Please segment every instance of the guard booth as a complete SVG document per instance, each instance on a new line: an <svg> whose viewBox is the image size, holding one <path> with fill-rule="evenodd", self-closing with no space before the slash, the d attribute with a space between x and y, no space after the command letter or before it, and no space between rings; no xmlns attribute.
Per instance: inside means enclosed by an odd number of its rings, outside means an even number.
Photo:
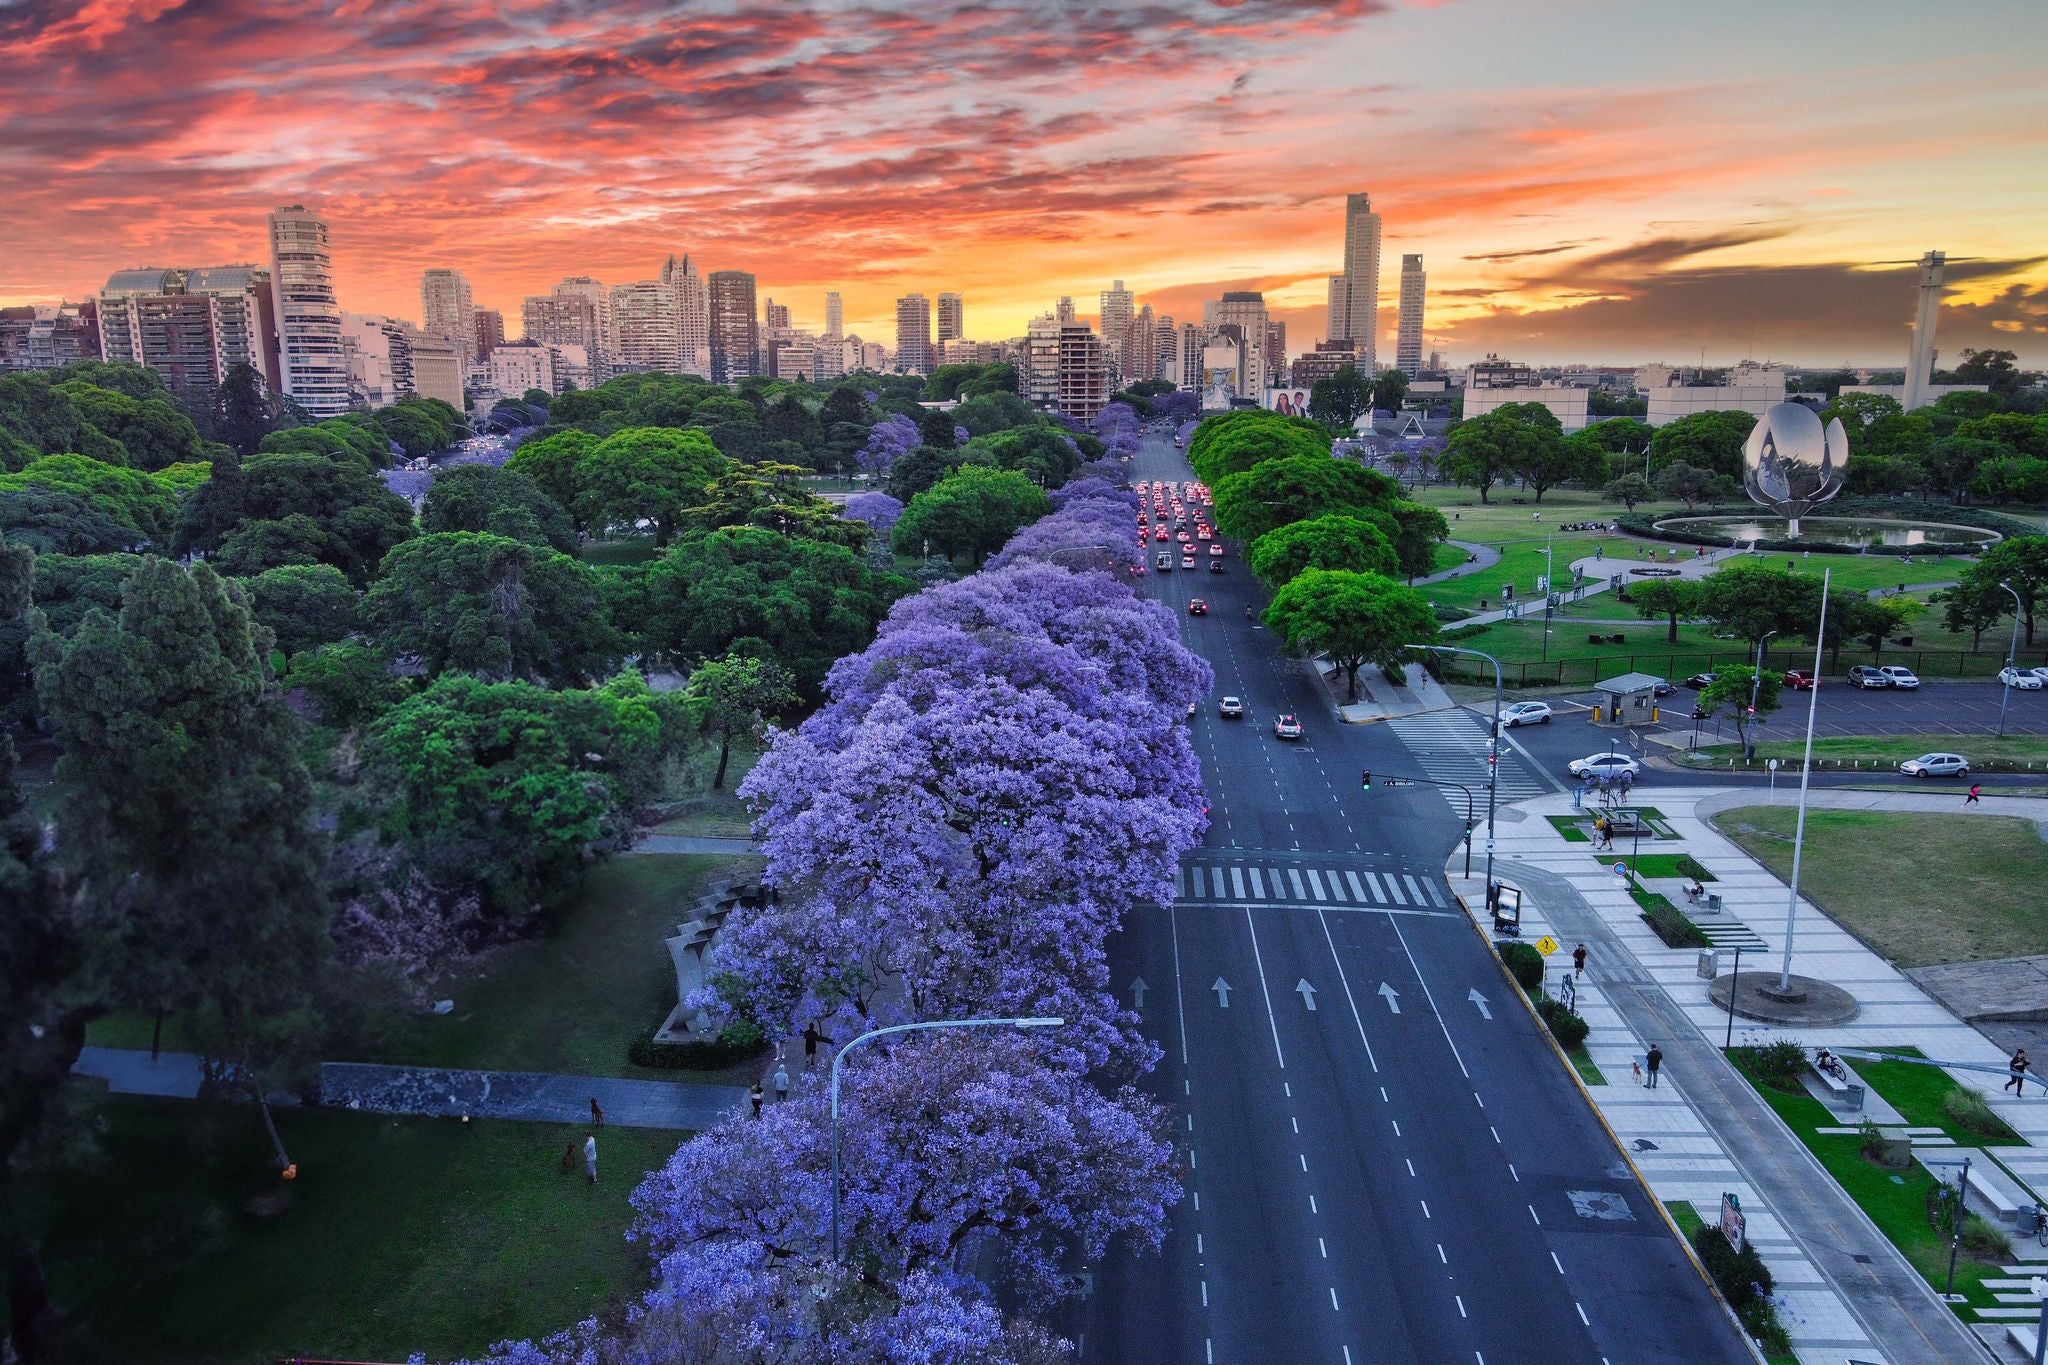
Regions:
<svg viewBox="0 0 2048 1365"><path fill-rule="evenodd" d="M1592 719L1595 724L1625 727L1650 723L1656 719L1655 689L1665 681L1661 678L1643 673L1633 672L1595 683L1595 689L1600 698L1595 707Z"/></svg>

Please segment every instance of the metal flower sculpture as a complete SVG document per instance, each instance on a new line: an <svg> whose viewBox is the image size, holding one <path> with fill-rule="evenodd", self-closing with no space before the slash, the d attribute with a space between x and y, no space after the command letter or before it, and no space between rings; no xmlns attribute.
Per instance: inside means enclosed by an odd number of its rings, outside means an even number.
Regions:
<svg viewBox="0 0 2048 1365"><path fill-rule="evenodd" d="M1750 433L1745 444L1745 488L1751 498L1789 520L1789 535L1799 535L1798 518L1836 495L1842 487L1848 453L1847 435L1839 418L1824 426L1812 410L1795 403L1778 403L1769 408Z"/></svg>

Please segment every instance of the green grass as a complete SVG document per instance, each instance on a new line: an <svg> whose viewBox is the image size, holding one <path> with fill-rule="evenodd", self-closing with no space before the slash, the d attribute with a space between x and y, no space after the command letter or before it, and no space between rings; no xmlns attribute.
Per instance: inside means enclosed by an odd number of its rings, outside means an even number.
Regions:
<svg viewBox="0 0 2048 1365"><path fill-rule="evenodd" d="M1590 843L1592 837L1580 826L1583 822L1582 817L1566 816L1544 816L1567 842Z"/></svg>
<svg viewBox="0 0 2048 1365"><path fill-rule="evenodd" d="M1832 918L1901 968L2034 954L2048 937L2048 907L2039 890L2048 880L2048 849L2032 822L2009 817L1820 810L1808 812L1800 890ZM1795 811L1784 807L1749 807L1725 811L1713 817L1716 827L1782 878L1789 878Z"/></svg>
<svg viewBox="0 0 2048 1365"><path fill-rule="evenodd" d="M580 549L580 557L584 562L594 565L625 565L652 562L657 556L652 536L617 540L588 542Z"/></svg>
<svg viewBox="0 0 2048 1365"><path fill-rule="evenodd" d="M1948 1244L1927 1221L1926 1201L1935 1181L1918 1164L1902 1172L1889 1171L1861 1157L1858 1135L1824 1135L1815 1131L1822 1126L1839 1126L1839 1119L1804 1091L1794 1096L1761 1081L1737 1055L1734 1063L1758 1092L1925 1279L1938 1290L1946 1289ZM1970 1300L1964 1307L1997 1307L1992 1291L1983 1286L1984 1279L2010 1276L2012 1269L1977 1261L1966 1253L1958 1259L1955 1287ZM1975 1319L1964 1310L1965 1321Z"/></svg>
<svg viewBox="0 0 2048 1365"><path fill-rule="evenodd" d="M1585 1084L1589 1086L1603 1086L1607 1084L1606 1078L1595 1063L1584 1045L1566 1050L1567 1056Z"/></svg>
<svg viewBox="0 0 2048 1365"><path fill-rule="evenodd" d="M2048 769L2048 737L2023 735L1995 736L1917 736L1834 737L1815 740L1813 749L1817 769L1856 765L1891 770L1901 761L1933 751L1962 752L1975 769ZM1759 761L1775 757L1796 764L1804 754L1804 740L1759 742L1756 755ZM1716 765L1741 756L1740 744L1703 746L1683 761Z"/></svg>
<svg viewBox="0 0 2048 1365"><path fill-rule="evenodd" d="M103 1160L42 1190L52 1217L44 1249L54 1300L72 1320L80 1360L167 1365L253 1365L296 1354L399 1362L416 1350L435 1360L482 1353L496 1340L544 1334L630 1300L647 1281L622 1233L630 1221L627 1193L681 1140L676 1133L608 1128L600 1137L600 1185L560 1172L559 1159L581 1128L488 1121L465 1128L447 1121L330 1112L282 1111L277 1122L300 1171L285 1212L265 1219L244 1211L245 1200L277 1188L260 1125L252 1111L118 1098L104 1105Z"/></svg>
<svg viewBox="0 0 2048 1365"><path fill-rule="evenodd" d="M1688 1240L1704 1221L1690 1202L1682 1201L1666 1201L1665 1206L1682 1233Z"/></svg>
<svg viewBox="0 0 2048 1365"><path fill-rule="evenodd" d="M1634 858L1624 858L1637 876L1666 878L1687 875L1678 865L1690 856L1683 854L1647 854ZM1613 855L1603 855L1595 858L1603 868L1611 866ZM1707 882L1716 880L1710 873L1700 879ZM1625 840L1629 836L1619 836Z"/></svg>
<svg viewBox="0 0 2048 1365"><path fill-rule="evenodd" d="M1935 1126L1962 1145L2017 1144L2023 1140L2001 1123L2002 1132L1977 1132L1958 1123L1944 1106L1947 1098L1965 1088L1938 1067L1904 1062L1856 1062L1856 1074L1899 1111L1906 1126ZM1881 1049L1899 1055L1924 1056L1917 1048L1902 1047Z"/></svg>

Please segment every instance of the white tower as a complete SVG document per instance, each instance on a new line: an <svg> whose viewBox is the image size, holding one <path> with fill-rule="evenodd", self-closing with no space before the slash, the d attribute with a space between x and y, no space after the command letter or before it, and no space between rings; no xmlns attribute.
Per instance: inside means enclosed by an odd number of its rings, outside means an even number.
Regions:
<svg viewBox="0 0 2048 1365"><path fill-rule="evenodd" d="M1934 349L1937 318L1943 286L1945 252L1929 250L1920 260L1919 300L1904 387L1903 408L1908 411L1927 405L1935 356Z"/></svg>

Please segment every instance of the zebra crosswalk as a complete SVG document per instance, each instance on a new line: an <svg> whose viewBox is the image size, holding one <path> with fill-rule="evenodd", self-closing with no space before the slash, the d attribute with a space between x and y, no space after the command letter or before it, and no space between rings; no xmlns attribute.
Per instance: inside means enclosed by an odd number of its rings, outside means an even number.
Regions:
<svg viewBox="0 0 2048 1365"><path fill-rule="evenodd" d="M1483 802L1487 778L1487 721L1460 707L1391 719L1385 724L1404 742L1424 776L1436 782L1460 783L1470 789L1476 802ZM1503 803L1535 798L1551 791L1515 750L1503 743L1499 754L1498 799ZM1454 787L1436 788L1459 814L1464 814L1464 795Z"/></svg>
<svg viewBox="0 0 2048 1365"><path fill-rule="evenodd" d="M1429 876L1389 869L1338 869L1281 863L1276 860L1248 858L1227 861L1185 861L1175 874L1175 900L1186 903L1219 902L1230 904L1272 903L1302 905L1327 905L1337 908L1443 909L1448 905L1444 893Z"/></svg>
<svg viewBox="0 0 2048 1365"><path fill-rule="evenodd" d="M1741 948L1746 951L1766 948L1770 945L1753 930L1741 921L1723 916L1699 916L1694 918L1694 923L1714 947L1722 949Z"/></svg>

